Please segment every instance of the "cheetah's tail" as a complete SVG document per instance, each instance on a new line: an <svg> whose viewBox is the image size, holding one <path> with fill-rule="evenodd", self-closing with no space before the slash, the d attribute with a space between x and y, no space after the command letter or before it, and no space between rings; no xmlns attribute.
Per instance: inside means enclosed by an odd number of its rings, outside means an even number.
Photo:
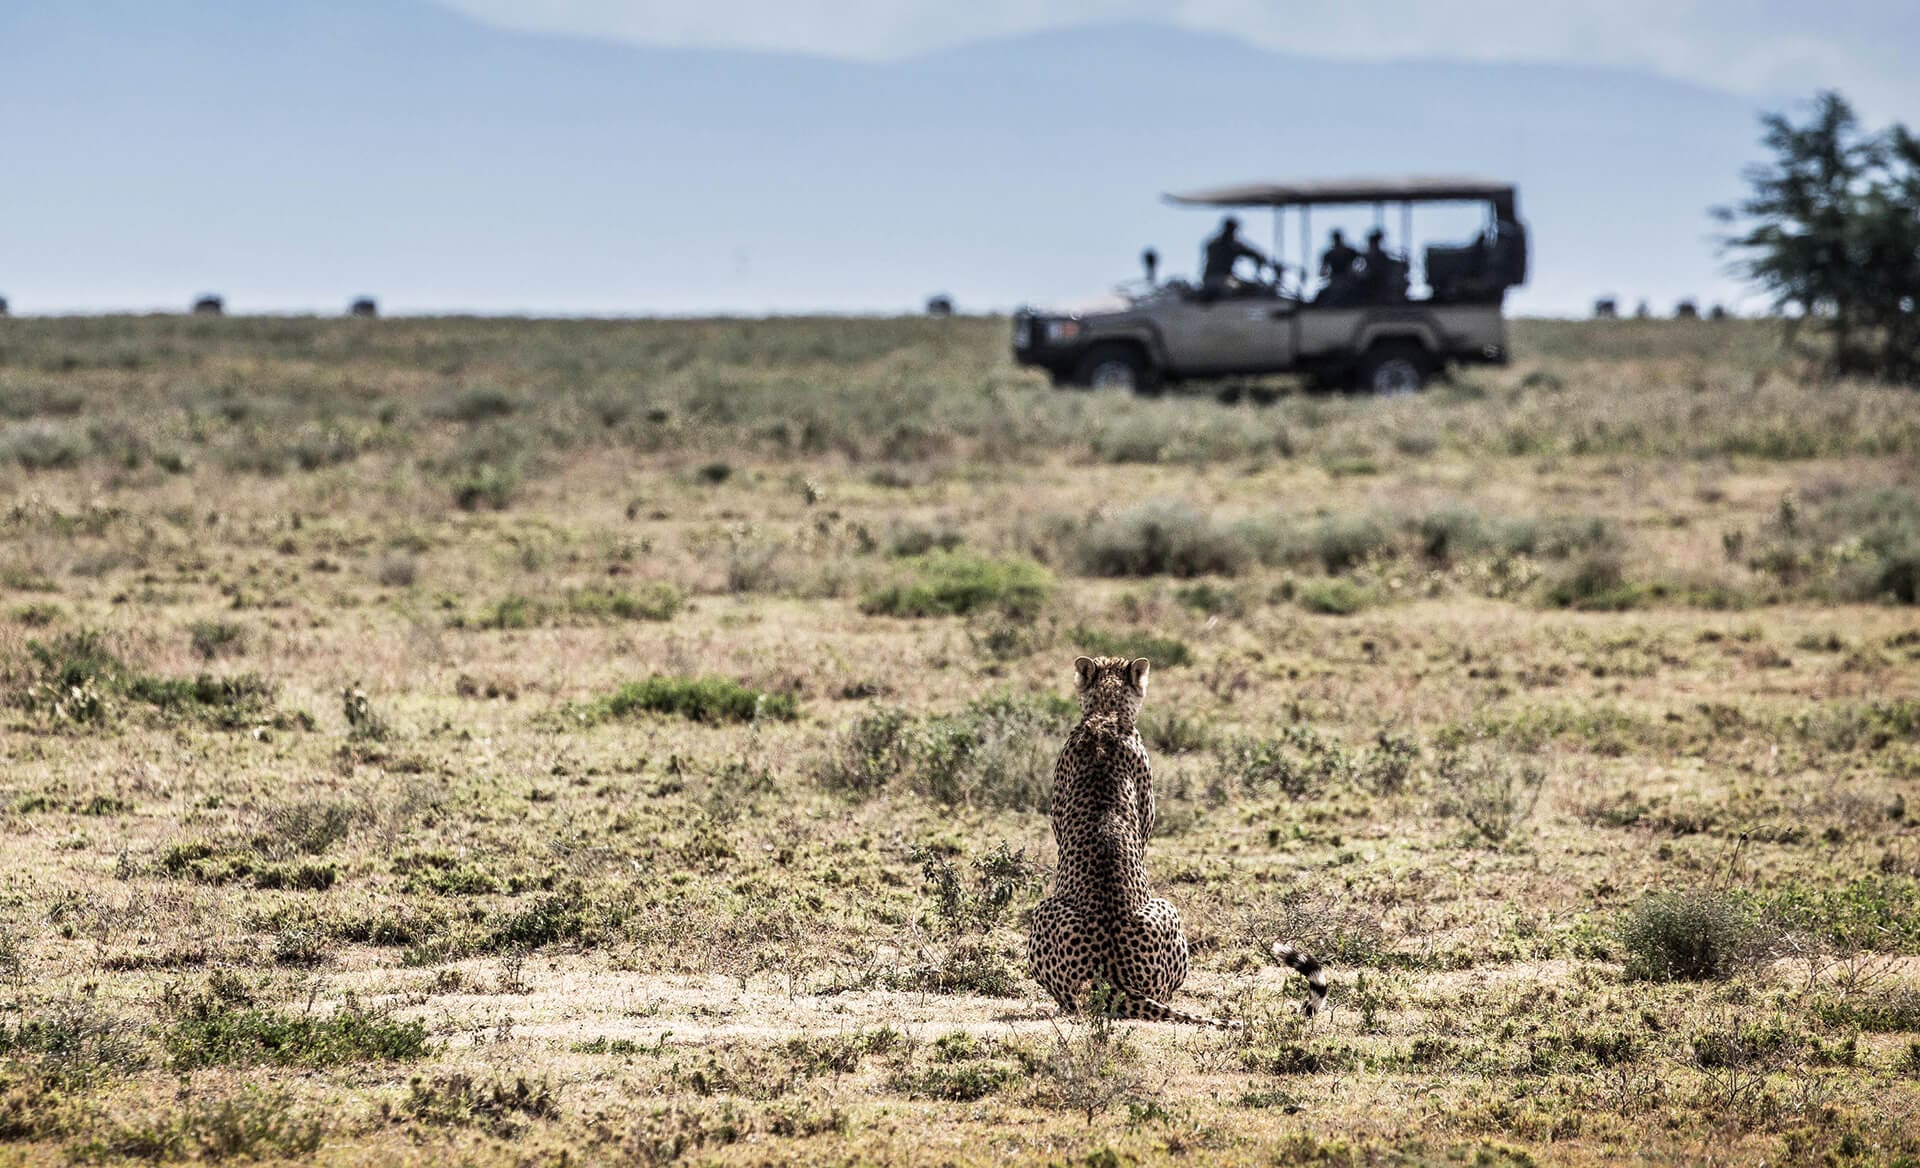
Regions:
<svg viewBox="0 0 1920 1168"><path fill-rule="evenodd" d="M1328 986L1323 966L1321 962L1291 945L1276 941L1272 946L1272 953L1276 960L1306 977L1309 987L1309 998L1302 1005L1303 1016L1312 1017L1318 1013L1327 998Z"/></svg>
<svg viewBox="0 0 1920 1168"><path fill-rule="evenodd" d="M1193 1025L1223 1030L1241 1029L1245 1024L1237 1020L1216 1018L1189 1013L1154 1000L1128 996L1111 1006L1111 1016L1122 1019L1169 1022Z"/></svg>

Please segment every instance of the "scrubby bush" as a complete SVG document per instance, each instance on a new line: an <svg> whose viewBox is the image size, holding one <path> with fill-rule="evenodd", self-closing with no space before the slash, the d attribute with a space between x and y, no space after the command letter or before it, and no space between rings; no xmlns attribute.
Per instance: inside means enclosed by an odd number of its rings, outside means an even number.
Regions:
<svg viewBox="0 0 1920 1168"><path fill-rule="evenodd" d="M1143 504L1115 515L1094 520L1079 535L1071 551L1078 570L1090 575L1113 577L1233 575L1243 571L1255 556L1247 536L1182 502L1161 500Z"/></svg>
<svg viewBox="0 0 1920 1168"><path fill-rule="evenodd" d="M902 617L928 617L965 614L992 608L1016 616L1036 615L1052 591L1054 580L1042 566L1025 559L996 560L956 551L916 557L908 561L921 579L914 583L883 588L867 595L861 609L868 614Z"/></svg>
<svg viewBox="0 0 1920 1168"><path fill-rule="evenodd" d="M1329 574L1337 575L1346 572L1374 556L1391 554L1393 547L1392 536L1385 526L1371 517L1341 515L1321 517L1305 534L1305 546Z"/></svg>
<svg viewBox="0 0 1920 1168"><path fill-rule="evenodd" d="M510 506L520 485L520 473L514 466L483 462L469 467L454 478L452 486L453 501L459 509L467 511L493 510L504 511Z"/></svg>
<svg viewBox="0 0 1920 1168"><path fill-rule="evenodd" d="M960 713L917 718L901 710L880 710L864 716L840 739L820 772L823 785L857 794L871 794L897 786L945 804L1042 810L1048 803L1052 763L1073 720L1074 708L1070 702L996 695L977 699Z"/></svg>
<svg viewBox="0 0 1920 1168"><path fill-rule="evenodd" d="M1367 606L1368 592L1359 585L1346 578L1308 580L1297 585L1294 591L1294 599L1303 608L1310 612L1327 615L1352 615Z"/></svg>
<svg viewBox="0 0 1920 1168"><path fill-rule="evenodd" d="M1622 611L1636 607L1646 600L1647 590L1628 582L1621 553L1611 546L1588 550L1550 580L1544 594L1545 601L1552 606L1587 611Z"/></svg>
<svg viewBox="0 0 1920 1168"><path fill-rule="evenodd" d="M1546 773L1532 764L1515 764L1487 749L1461 749L1446 753L1436 763L1436 778L1440 796L1439 807L1441 813L1464 818L1488 843L1499 844L1509 840L1530 815L1538 801Z"/></svg>
<svg viewBox="0 0 1920 1168"><path fill-rule="evenodd" d="M1135 631L1112 633L1080 626L1069 632L1069 640L1086 655L1134 658L1147 657L1155 668L1169 668L1190 665L1194 659L1191 647L1181 640Z"/></svg>
<svg viewBox="0 0 1920 1168"><path fill-rule="evenodd" d="M650 582L630 590L604 587L587 587L571 593L568 598L568 609L577 615L597 619L664 621L671 620L684 606L684 598L679 590L668 582Z"/></svg>
<svg viewBox="0 0 1920 1168"><path fill-rule="evenodd" d="M608 717L626 717L639 712L667 714L702 723L749 722L765 719L790 721L798 716L798 701L793 695L760 691L720 677L692 679L656 676L626 685L597 705L597 712Z"/></svg>
<svg viewBox="0 0 1920 1168"><path fill-rule="evenodd" d="M426 1051L426 1029L419 1021L397 1021L384 1012L367 1010L351 1002L329 1015L285 1015L260 1007L235 991L213 988L184 999L163 1004L170 1018L161 1040L174 1069L183 1072L205 1067L265 1064L324 1067L359 1061L404 1061L421 1057Z"/></svg>
<svg viewBox="0 0 1920 1168"><path fill-rule="evenodd" d="M1709 889L1650 895L1629 910L1619 924L1619 940L1626 953L1625 974L1629 979L1655 981L1693 981L1723 979L1730 976L1751 958L1756 925L1751 911L1726 891Z"/></svg>

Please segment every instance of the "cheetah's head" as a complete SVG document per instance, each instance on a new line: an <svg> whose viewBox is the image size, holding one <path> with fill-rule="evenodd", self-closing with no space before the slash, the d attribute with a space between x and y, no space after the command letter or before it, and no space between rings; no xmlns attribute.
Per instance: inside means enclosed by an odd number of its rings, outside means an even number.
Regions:
<svg viewBox="0 0 1920 1168"><path fill-rule="evenodd" d="M1119 713L1129 720L1137 716L1143 700L1151 663L1145 658L1132 659L1109 657L1091 658L1083 656L1076 659L1077 693L1083 716L1089 716L1100 713Z"/></svg>

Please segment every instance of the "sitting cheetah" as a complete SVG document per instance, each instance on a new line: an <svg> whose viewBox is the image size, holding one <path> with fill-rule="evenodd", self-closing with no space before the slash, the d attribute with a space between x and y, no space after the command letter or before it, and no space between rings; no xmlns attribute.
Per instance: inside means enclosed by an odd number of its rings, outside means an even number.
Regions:
<svg viewBox="0 0 1920 1168"><path fill-rule="evenodd" d="M1109 987L1105 1008L1117 1017L1226 1027L1232 1024L1179 1011L1166 1004L1187 978L1188 948L1177 911L1167 900L1150 896L1143 856L1156 814L1149 759L1135 724L1151 668L1147 659L1079 657L1075 662L1082 719L1071 732L1056 766L1051 816L1058 852L1056 889L1033 913L1027 953L1034 977L1066 1013L1080 1011L1098 986ZM1307 977L1311 995L1302 1010L1311 1016L1326 998L1326 981L1320 963L1286 945L1275 943L1274 957Z"/></svg>

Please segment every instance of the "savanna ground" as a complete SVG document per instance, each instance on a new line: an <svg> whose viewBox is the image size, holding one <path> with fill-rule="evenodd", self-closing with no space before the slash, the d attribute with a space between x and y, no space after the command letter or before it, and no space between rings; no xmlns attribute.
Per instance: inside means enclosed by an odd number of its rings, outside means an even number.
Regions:
<svg viewBox="0 0 1920 1168"><path fill-rule="evenodd" d="M1142 1163L1916 1162L1920 1147L1920 609L1920 394L1811 378L1765 326L1742 323L1519 324L1515 364L1390 402L1284 392L1146 400L1054 390L1008 363L1005 321L550 322L107 319L0 322L0 689L0 1161L39 1163L315 1158L325 1162ZM1048 886L1048 767L1068 724L1073 655L1102 650L1154 659L1145 723L1162 805L1149 874L1184 914L1196 969L1178 1004L1246 1021L1240 1032L1059 1020L1023 971L1021 917ZM1330 960L1334 1009L1308 1024L1293 1013L1304 987L1263 956L1282 937Z"/></svg>

